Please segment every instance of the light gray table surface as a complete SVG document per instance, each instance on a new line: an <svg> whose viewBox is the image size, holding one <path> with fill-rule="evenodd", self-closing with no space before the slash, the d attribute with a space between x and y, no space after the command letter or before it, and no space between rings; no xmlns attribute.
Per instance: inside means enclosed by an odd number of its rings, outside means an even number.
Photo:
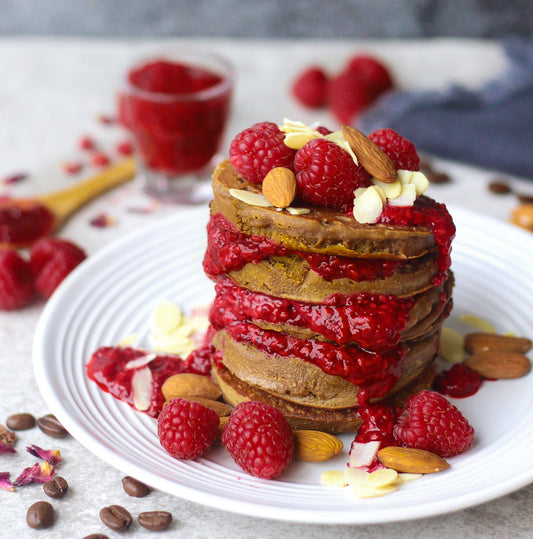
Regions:
<svg viewBox="0 0 533 539"><path fill-rule="evenodd" d="M60 448L65 458L60 470L72 487L66 499L53 502L58 514L55 526L48 530L32 531L25 523L26 510L34 501L47 499L39 485L29 486L12 493L0 490L0 537L41 538L79 537L99 531L113 537L147 537L155 534L136 526L123 535L107 530L98 519L99 508L116 502L127 507L134 515L143 510L164 509L172 512L176 523L160 537L339 537L530 537L533 533L533 485L498 499L454 513L398 523L348 526L294 523L258 518L210 508L157 491L143 499L128 498L122 490L121 479L124 474L88 451L73 438L55 441L35 429L19 433L18 456L0 455L0 471L17 471L34 462L23 450L28 444ZM0 195L16 196L45 192L77 181L63 174L60 163L81 157L75 143L82 134L90 134L108 151L123 135L119 129L100 125L98 115L114 113L114 95L121 76L132 60L155 49L190 45L190 40L148 41L0 38L0 179L19 172L28 173L28 179L13 185L0 184ZM473 87L499 74L505 62L499 44L488 41L442 40L414 41L299 41L199 40L194 42L219 51L233 60L238 74L234 105L223 150L227 152L228 141L234 134L257 121L269 120L278 122L287 117L310 123L316 120L335 126L327 112L312 113L296 105L287 89L296 72L311 63L321 63L337 70L351 53L369 51L382 57L391 67L400 86L412 88L441 88L451 81ZM44 303L40 302L17 312L0 312L0 424L11 414L25 410L39 417L50 411L40 394L32 369L32 340ZM91 254L130 231L181 210L178 206L157 206L149 215L128 211L132 207L154 207L135 181L90 203L68 222L59 235L76 241ZM430 186L429 194L442 201L463 206L506 221L517 200L512 196L497 196L488 191L487 182L501 174L435 159L435 166L449 173L453 180L450 184ZM116 225L101 230L89 225L90 219L103 211L116 219ZM533 194L533 183L508 177L509 182L521 191Z"/></svg>

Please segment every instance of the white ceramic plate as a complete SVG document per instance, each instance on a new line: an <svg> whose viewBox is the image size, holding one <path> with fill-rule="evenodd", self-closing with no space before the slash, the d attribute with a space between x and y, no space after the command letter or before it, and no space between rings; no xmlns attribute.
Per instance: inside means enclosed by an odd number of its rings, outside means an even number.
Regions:
<svg viewBox="0 0 533 539"><path fill-rule="evenodd" d="M320 485L320 473L327 469L344 469L352 436L344 435L345 451L334 460L321 464L294 462L279 480L268 481L254 478L241 471L222 448L215 448L196 462L174 460L159 447L154 420L107 395L85 377L85 366L92 352L102 345L113 345L136 331L147 345L150 312L161 299L171 299L186 309L211 301L214 286L202 273L201 262L205 248L206 209L184 212L139 231L111 245L89 259L67 278L45 308L36 333L34 348L34 369L43 395L51 409L71 433L93 453L124 472L166 492L216 508L259 517L311 523L378 523L430 516L465 508L508 493L533 481L533 374L518 380L485 383L476 396L456 401L477 431L474 448L450 460L452 467L443 473L426 476L385 497L361 500L352 498L348 489L332 489ZM461 314L478 314L491 321L499 332L513 331L518 335L533 336L533 239L529 234L498 221L457 208L451 208L458 230L453 249L453 267L456 277L455 306L448 324L466 332L459 319Z"/></svg>

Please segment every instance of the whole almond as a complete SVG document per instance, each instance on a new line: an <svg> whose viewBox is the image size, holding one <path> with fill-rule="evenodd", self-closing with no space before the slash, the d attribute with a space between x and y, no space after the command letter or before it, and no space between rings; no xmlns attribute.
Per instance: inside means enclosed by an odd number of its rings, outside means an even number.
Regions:
<svg viewBox="0 0 533 539"><path fill-rule="evenodd" d="M524 355L516 352L496 351L485 351L476 353L466 359L464 363L469 367L477 372L483 377L491 379L512 379L519 378L529 373L531 369L531 361Z"/></svg>
<svg viewBox="0 0 533 539"><path fill-rule="evenodd" d="M419 449L390 446L380 450L378 453L378 459L383 465L399 472L422 474L435 473L449 468L449 463L441 457L428 451Z"/></svg>
<svg viewBox="0 0 533 539"><path fill-rule="evenodd" d="M475 354L479 352L490 351L511 352L515 352L523 354L527 352L531 349L532 343L530 339L519 337L507 336L482 332L474 332L467 334L464 338L463 345L466 352L470 354Z"/></svg>
<svg viewBox="0 0 533 539"><path fill-rule="evenodd" d="M342 126L342 134L352 149L362 167L374 177L379 180L386 183L391 183L397 181L398 177L396 169L392 161L383 150L362 132L354 128L347 126Z"/></svg>
<svg viewBox="0 0 533 539"><path fill-rule="evenodd" d="M223 402L206 398L198 397L187 397L187 400L197 402L208 408L212 409L216 412L219 417L224 417L230 415L232 411L232 407ZM165 405L169 403L171 401L165 401ZM185 398L184 396L180 398Z"/></svg>
<svg viewBox="0 0 533 539"><path fill-rule="evenodd" d="M222 394L220 389L216 383L206 376L193 373L181 373L168 377L163 384L161 390L166 401L178 397L188 398L193 397L197 397L217 400Z"/></svg>
<svg viewBox="0 0 533 539"><path fill-rule="evenodd" d="M263 194L270 203L276 207L281 208L287 208L293 201L296 194L296 181L294 172L288 168L282 167L276 167L268 172L263 180L262 187Z"/></svg>
<svg viewBox="0 0 533 539"><path fill-rule="evenodd" d="M335 436L324 432L311 430L298 430L294 432L295 446L295 458L308 462L321 462L329 459L337 455L342 451L343 445L342 441Z"/></svg>

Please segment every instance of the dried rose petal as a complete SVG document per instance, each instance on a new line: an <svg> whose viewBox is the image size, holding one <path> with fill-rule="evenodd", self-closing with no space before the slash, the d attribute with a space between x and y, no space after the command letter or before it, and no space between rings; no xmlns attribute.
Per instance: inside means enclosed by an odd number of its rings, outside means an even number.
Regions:
<svg viewBox="0 0 533 539"><path fill-rule="evenodd" d="M16 450L10 445L6 444L1 441L0 442L0 453L16 453Z"/></svg>
<svg viewBox="0 0 533 539"><path fill-rule="evenodd" d="M8 472L0 472L0 489L2 489L10 491L14 491L15 489L13 485L10 480L10 473Z"/></svg>
<svg viewBox="0 0 533 539"><path fill-rule="evenodd" d="M95 227L100 228L105 228L116 225L116 219L113 217L104 213L101 213L96 216L90 220L90 224Z"/></svg>
<svg viewBox="0 0 533 539"><path fill-rule="evenodd" d="M16 173L18 174L13 174L4 178L3 181L4 185L14 184L24 180L28 178L28 174L24 173Z"/></svg>
<svg viewBox="0 0 533 539"><path fill-rule="evenodd" d="M62 458L60 450L45 450L35 445L30 446L26 447L26 451L32 455L41 458L50 464L54 465L61 462Z"/></svg>
<svg viewBox="0 0 533 539"><path fill-rule="evenodd" d="M70 175L74 175L78 173L82 170L83 166L83 164L82 163L74 162L66 162L62 164L62 168L65 173Z"/></svg>
<svg viewBox="0 0 533 539"><path fill-rule="evenodd" d="M37 463L31 467L25 468L13 483L14 486L21 486L33 483L44 483L50 480L54 476L55 470L54 466L45 461L45 462L41 464Z"/></svg>

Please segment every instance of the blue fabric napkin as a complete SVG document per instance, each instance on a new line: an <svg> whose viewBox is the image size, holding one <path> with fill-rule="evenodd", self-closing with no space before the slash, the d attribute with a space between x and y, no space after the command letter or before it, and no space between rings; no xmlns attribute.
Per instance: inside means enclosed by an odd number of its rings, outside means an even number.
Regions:
<svg viewBox="0 0 533 539"><path fill-rule="evenodd" d="M510 65L501 77L487 84L475 92L455 86L442 91L399 91L388 94L364 115L360 119L357 127L367 133L382 127L390 127L415 143L418 149L438 156L533 179L533 41L510 39L503 43Z"/></svg>

